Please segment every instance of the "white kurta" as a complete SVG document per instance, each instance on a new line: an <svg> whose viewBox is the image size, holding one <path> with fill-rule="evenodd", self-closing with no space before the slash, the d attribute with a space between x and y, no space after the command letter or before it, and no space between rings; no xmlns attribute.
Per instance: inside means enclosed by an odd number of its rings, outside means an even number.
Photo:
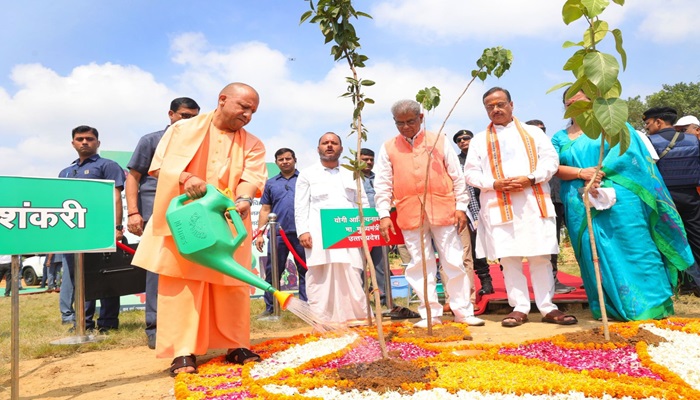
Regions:
<svg viewBox="0 0 700 400"><path fill-rule="evenodd" d="M431 311L431 317L436 320L443 315L443 306L439 303L436 288L437 265L432 247L433 241L438 252L443 272L442 276L449 299L449 303L456 320L461 321L474 315L473 304L468 300L471 289L471 281L462 264L462 246L456 226L430 226L426 218L424 241L425 255L421 252L420 229L402 230L406 246L412 258L405 270L406 279L421 300L418 309L422 319L427 319L426 297ZM376 175L374 183L376 208L380 217L388 217L393 199L394 177L393 168L406 168L401 165L393 166L383 143L380 149L374 169ZM458 158L448 141L444 140L443 148L445 171L452 179L455 198L455 210L467 211L469 198ZM428 287L428 294L424 294L424 279L422 271L422 260L424 256L426 260ZM424 135L423 130L416 135Z"/></svg>
<svg viewBox="0 0 700 400"><path fill-rule="evenodd" d="M480 199L481 207L477 231L476 250L477 257L484 257L493 260L503 257L523 257L558 253L556 234L555 211L550 196L550 190L548 182L557 170L559 164L557 152L544 132L537 127L522 124L523 129L533 137L537 151L537 167L533 173L536 183L541 183L546 198L547 218L542 218L534 193L530 187L520 192L510 192L514 217L510 222L502 222L496 192L493 188L494 179L491 169L487 149L487 134L483 131L473 137L464 167L464 172L467 184L481 189ZM524 143L514 122L504 126L495 126L500 148L503 172L506 177L525 176L531 173Z"/></svg>
<svg viewBox="0 0 700 400"><path fill-rule="evenodd" d="M313 245L311 249L305 249L307 267L306 286L309 306L314 313L326 321L338 322L366 318L367 314L366 298L362 285L361 273L364 269L363 260L360 249L323 249L320 209L357 208L357 198L361 197L364 208L369 206L365 191L357 192L357 186L350 171L344 168L326 168L318 163L301 171L297 179L295 194L295 220L298 237L306 233L311 234Z"/></svg>

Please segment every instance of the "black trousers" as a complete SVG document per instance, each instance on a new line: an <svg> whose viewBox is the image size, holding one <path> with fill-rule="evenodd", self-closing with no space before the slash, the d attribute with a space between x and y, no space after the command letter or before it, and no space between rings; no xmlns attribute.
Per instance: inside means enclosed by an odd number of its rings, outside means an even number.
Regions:
<svg viewBox="0 0 700 400"><path fill-rule="evenodd" d="M555 209L556 217L556 232L557 242L560 243L561 229L564 224L564 208L562 203L553 203ZM558 262L558 253L556 254L552 254L550 259L551 261L553 272L555 276L558 270L557 266Z"/></svg>
<svg viewBox="0 0 700 400"><path fill-rule="evenodd" d="M694 186L689 188L668 188L669 191L684 224L689 244L694 257L695 261L700 264L700 195Z"/></svg>

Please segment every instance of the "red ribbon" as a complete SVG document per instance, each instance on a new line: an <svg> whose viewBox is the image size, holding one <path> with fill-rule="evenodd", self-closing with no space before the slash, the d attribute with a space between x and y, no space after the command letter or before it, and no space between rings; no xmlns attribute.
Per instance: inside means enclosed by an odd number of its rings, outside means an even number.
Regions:
<svg viewBox="0 0 700 400"><path fill-rule="evenodd" d="M308 270L308 268L304 260L298 255L293 247L290 242L282 228L279 228L279 232L284 242L299 264L303 266L304 268Z"/></svg>
<svg viewBox="0 0 700 400"><path fill-rule="evenodd" d="M119 248L128 253L132 255L135 254L135 250L120 242L116 242L118 248Z"/></svg>

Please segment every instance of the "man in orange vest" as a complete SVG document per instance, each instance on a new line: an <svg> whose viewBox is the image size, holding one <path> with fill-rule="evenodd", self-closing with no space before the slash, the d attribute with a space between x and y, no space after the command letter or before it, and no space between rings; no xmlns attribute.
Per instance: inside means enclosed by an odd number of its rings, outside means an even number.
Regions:
<svg viewBox="0 0 700 400"><path fill-rule="evenodd" d="M443 308L438 301L436 286L437 267L431 241L434 243L439 255L450 306L457 322L475 326L485 325L484 321L474 316L474 308L469 299L471 282L462 265L462 246L459 233L467 227L466 211L469 198L457 155L443 136L422 130L423 115L419 103L412 100L400 100L392 106L393 119L400 134L384 143L379 152L376 165L375 192L376 208L380 218L380 233L387 242L389 233L395 229L389 215L393 198L397 211L397 223L402 230L406 246L412 258L405 271L406 279L420 299L419 311L422 320L416 323L416 327L428 327L426 299L430 308L433 325L441 323ZM424 277L422 271L423 258L427 264L428 293L424 293ZM421 229L425 233L421 244ZM423 213L421 204L426 204Z"/></svg>
<svg viewBox="0 0 700 400"><path fill-rule="evenodd" d="M480 198L482 206L477 231L476 251L477 256L495 260L500 258L509 303L515 310L502 320L502 326L515 327L527 322L531 305L527 281L523 271L522 259L527 256L536 304L545 322L566 325L577 323L576 317L560 312L552 300L555 288L550 255L559 252L556 234L555 210L550 197L549 181L559 166L558 156L550 140L542 130L534 126L522 124L513 115L513 104L509 91L495 86L483 95L483 102L491 122L486 131L474 136L463 170L468 184L481 189Z"/></svg>

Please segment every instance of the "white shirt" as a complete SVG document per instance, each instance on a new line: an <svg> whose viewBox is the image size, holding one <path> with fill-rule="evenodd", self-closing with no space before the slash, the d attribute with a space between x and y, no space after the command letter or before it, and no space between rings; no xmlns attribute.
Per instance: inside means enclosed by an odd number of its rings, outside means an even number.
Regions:
<svg viewBox="0 0 700 400"><path fill-rule="evenodd" d="M351 172L343 167L326 168L320 162L300 171L296 184L295 195L295 220L298 237L305 233L311 233L313 249L306 249L306 261L309 266L333 263L351 262L347 254L348 249L338 249L324 250L322 243L322 233L320 209L357 208L357 201L359 197L364 208L369 206L367 197L362 189L358 195L357 186Z"/></svg>
<svg viewBox="0 0 700 400"><path fill-rule="evenodd" d="M375 203L379 218L389 217L392 205L393 193L393 168L384 144L382 144L377 157L374 168L375 176L374 184L375 192ZM453 181L453 188L456 200L456 210L466 211L468 206L469 197L460 163L456 153L445 137L443 151L445 159L446 172ZM413 140L419 135L423 135L423 129L411 139L400 136L412 145ZM429 143L426 145L433 145Z"/></svg>

